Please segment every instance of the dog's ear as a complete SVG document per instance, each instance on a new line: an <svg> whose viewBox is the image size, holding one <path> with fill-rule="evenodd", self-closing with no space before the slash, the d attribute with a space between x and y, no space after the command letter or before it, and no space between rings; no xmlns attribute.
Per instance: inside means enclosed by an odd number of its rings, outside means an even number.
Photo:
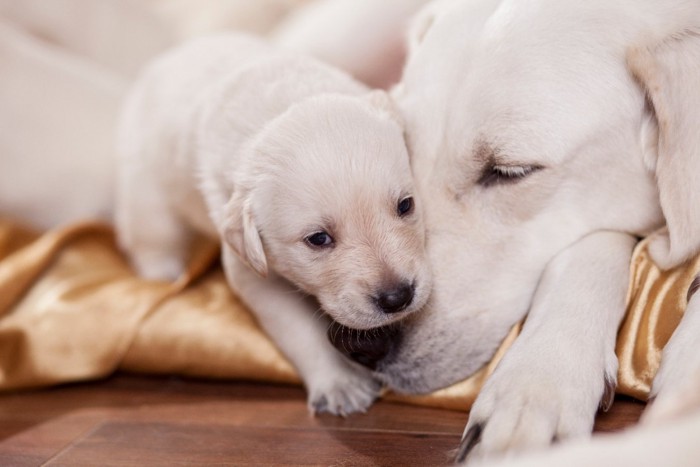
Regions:
<svg viewBox="0 0 700 467"><path fill-rule="evenodd" d="M268 271L267 262L261 238L252 214L250 196L235 192L224 208L223 230L222 234L225 241L241 259L245 263L261 276L266 278Z"/></svg>
<svg viewBox="0 0 700 467"><path fill-rule="evenodd" d="M370 105L384 113L399 124L399 126L403 127L403 121L392 99L388 93L382 90L374 90L365 96L365 98Z"/></svg>
<svg viewBox="0 0 700 467"><path fill-rule="evenodd" d="M666 269L676 266L700 251L700 139L700 31L684 31L650 47L635 48L627 53L627 63L631 72L646 93L650 118L643 126L647 141L645 145L655 158L655 172L659 190L661 207L666 221L667 229L651 241L649 250L652 257L659 266Z"/></svg>

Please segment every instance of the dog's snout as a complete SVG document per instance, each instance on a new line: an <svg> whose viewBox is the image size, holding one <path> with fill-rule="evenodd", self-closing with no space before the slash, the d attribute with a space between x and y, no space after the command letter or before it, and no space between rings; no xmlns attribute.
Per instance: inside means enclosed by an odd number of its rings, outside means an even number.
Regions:
<svg viewBox="0 0 700 467"><path fill-rule="evenodd" d="M360 364L372 370L376 369L379 362L385 358L396 344L399 334L399 328L395 325L384 326L384 327L365 330L358 330L349 328L335 322L329 327L328 334L329 340L342 354Z"/></svg>
<svg viewBox="0 0 700 467"><path fill-rule="evenodd" d="M408 307L412 302L415 291L415 285L407 282L402 282L398 285L381 291L375 299L377 306L386 313L396 313L401 311Z"/></svg>

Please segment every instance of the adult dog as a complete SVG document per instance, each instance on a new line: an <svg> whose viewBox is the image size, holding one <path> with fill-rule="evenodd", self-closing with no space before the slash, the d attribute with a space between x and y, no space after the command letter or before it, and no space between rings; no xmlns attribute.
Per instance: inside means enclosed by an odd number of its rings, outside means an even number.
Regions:
<svg viewBox="0 0 700 467"><path fill-rule="evenodd" d="M222 241L224 269L229 283L256 315L262 326L296 367L308 390L312 410L343 414L366 409L378 394L379 386L366 369L346 361L326 340L327 317L319 312L319 305L337 321L353 326L370 328L395 321L423 307L432 288L424 246L424 224L413 198L413 181L402 131L383 92L372 92L345 74L316 60L282 51L252 37L231 34L208 37L189 42L162 55L146 69L127 99L119 138L121 155L116 207L118 240L144 278L175 279L184 271L189 240L195 231Z"/></svg>
<svg viewBox="0 0 700 467"><path fill-rule="evenodd" d="M472 409L461 456L470 453L490 454L549 444L552 440L590 434L597 407L612 401L617 364L614 351L616 332L624 310L630 255L637 236L646 236L666 223L666 231L655 238L649 249L658 265L669 269L700 251L700 190L693 181L700 168L700 2L687 0L592 1L554 0L445 0L429 5L416 21L411 40L412 50L395 97L405 121L413 167L425 205L429 253L434 269L434 288L427 309L395 328L369 335L349 349L354 354L372 355L370 365L390 386L405 392L426 392L463 379L487 362L512 325L529 314L521 334L483 388ZM646 418L652 421L680 408L699 379L684 376L700 372L700 352L695 351L700 333L700 296L691 297L686 314L666 349L651 394L657 398Z"/></svg>

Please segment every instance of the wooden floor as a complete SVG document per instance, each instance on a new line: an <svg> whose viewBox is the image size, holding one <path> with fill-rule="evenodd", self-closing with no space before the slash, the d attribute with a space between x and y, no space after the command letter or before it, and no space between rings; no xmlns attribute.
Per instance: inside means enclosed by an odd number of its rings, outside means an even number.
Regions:
<svg viewBox="0 0 700 467"><path fill-rule="evenodd" d="M367 414L340 418L329 416L311 417L307 412L304 393L300 388L246 383L207 382L180 379L117 375L105 381L72 385L46 390L0 395L0 466L39 466L214 465L435 465L451 463L451 450L457 446L467 417L465 413L382 402L377 403ZM643 407L642 403L618 398L611 411L598 417L596 429L600 431L616 430L636 422Z"/></svg>

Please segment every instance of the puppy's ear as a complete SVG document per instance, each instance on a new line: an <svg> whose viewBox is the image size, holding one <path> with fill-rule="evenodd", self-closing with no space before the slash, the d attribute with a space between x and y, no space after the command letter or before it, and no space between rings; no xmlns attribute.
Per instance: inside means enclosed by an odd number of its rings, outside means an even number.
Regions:
<svg viewBox="0 0 700 467"><path fill-rule="evenodd" d="M261 276L266 278L268 271L267 262L260 236L252 215L250 197L239 193L235 193L226 205L224 210L223 235L224 240L244 262Z"/></svg>
<svg viewBox="0 0 700 467"><path fill-rule="evenodd" d="M403 121L389 94L382 90L372 90L365 98L373 107L388 115L391 119L395 121L403 128Z"/></svg>
<svg viewBox="0 0 700 467"><path fill-rule="evenodd" d="M659 235L650 242L650 253L655 262L664 269L676 266L700 251L700 138L700 32L685 31L651 47L635 48L627 53L627 63L630 71L646 92L651 119L644 124L647 139L646 146L652 156L656 155L656 174L662 210L666 221L667 231Z"/></svg>

